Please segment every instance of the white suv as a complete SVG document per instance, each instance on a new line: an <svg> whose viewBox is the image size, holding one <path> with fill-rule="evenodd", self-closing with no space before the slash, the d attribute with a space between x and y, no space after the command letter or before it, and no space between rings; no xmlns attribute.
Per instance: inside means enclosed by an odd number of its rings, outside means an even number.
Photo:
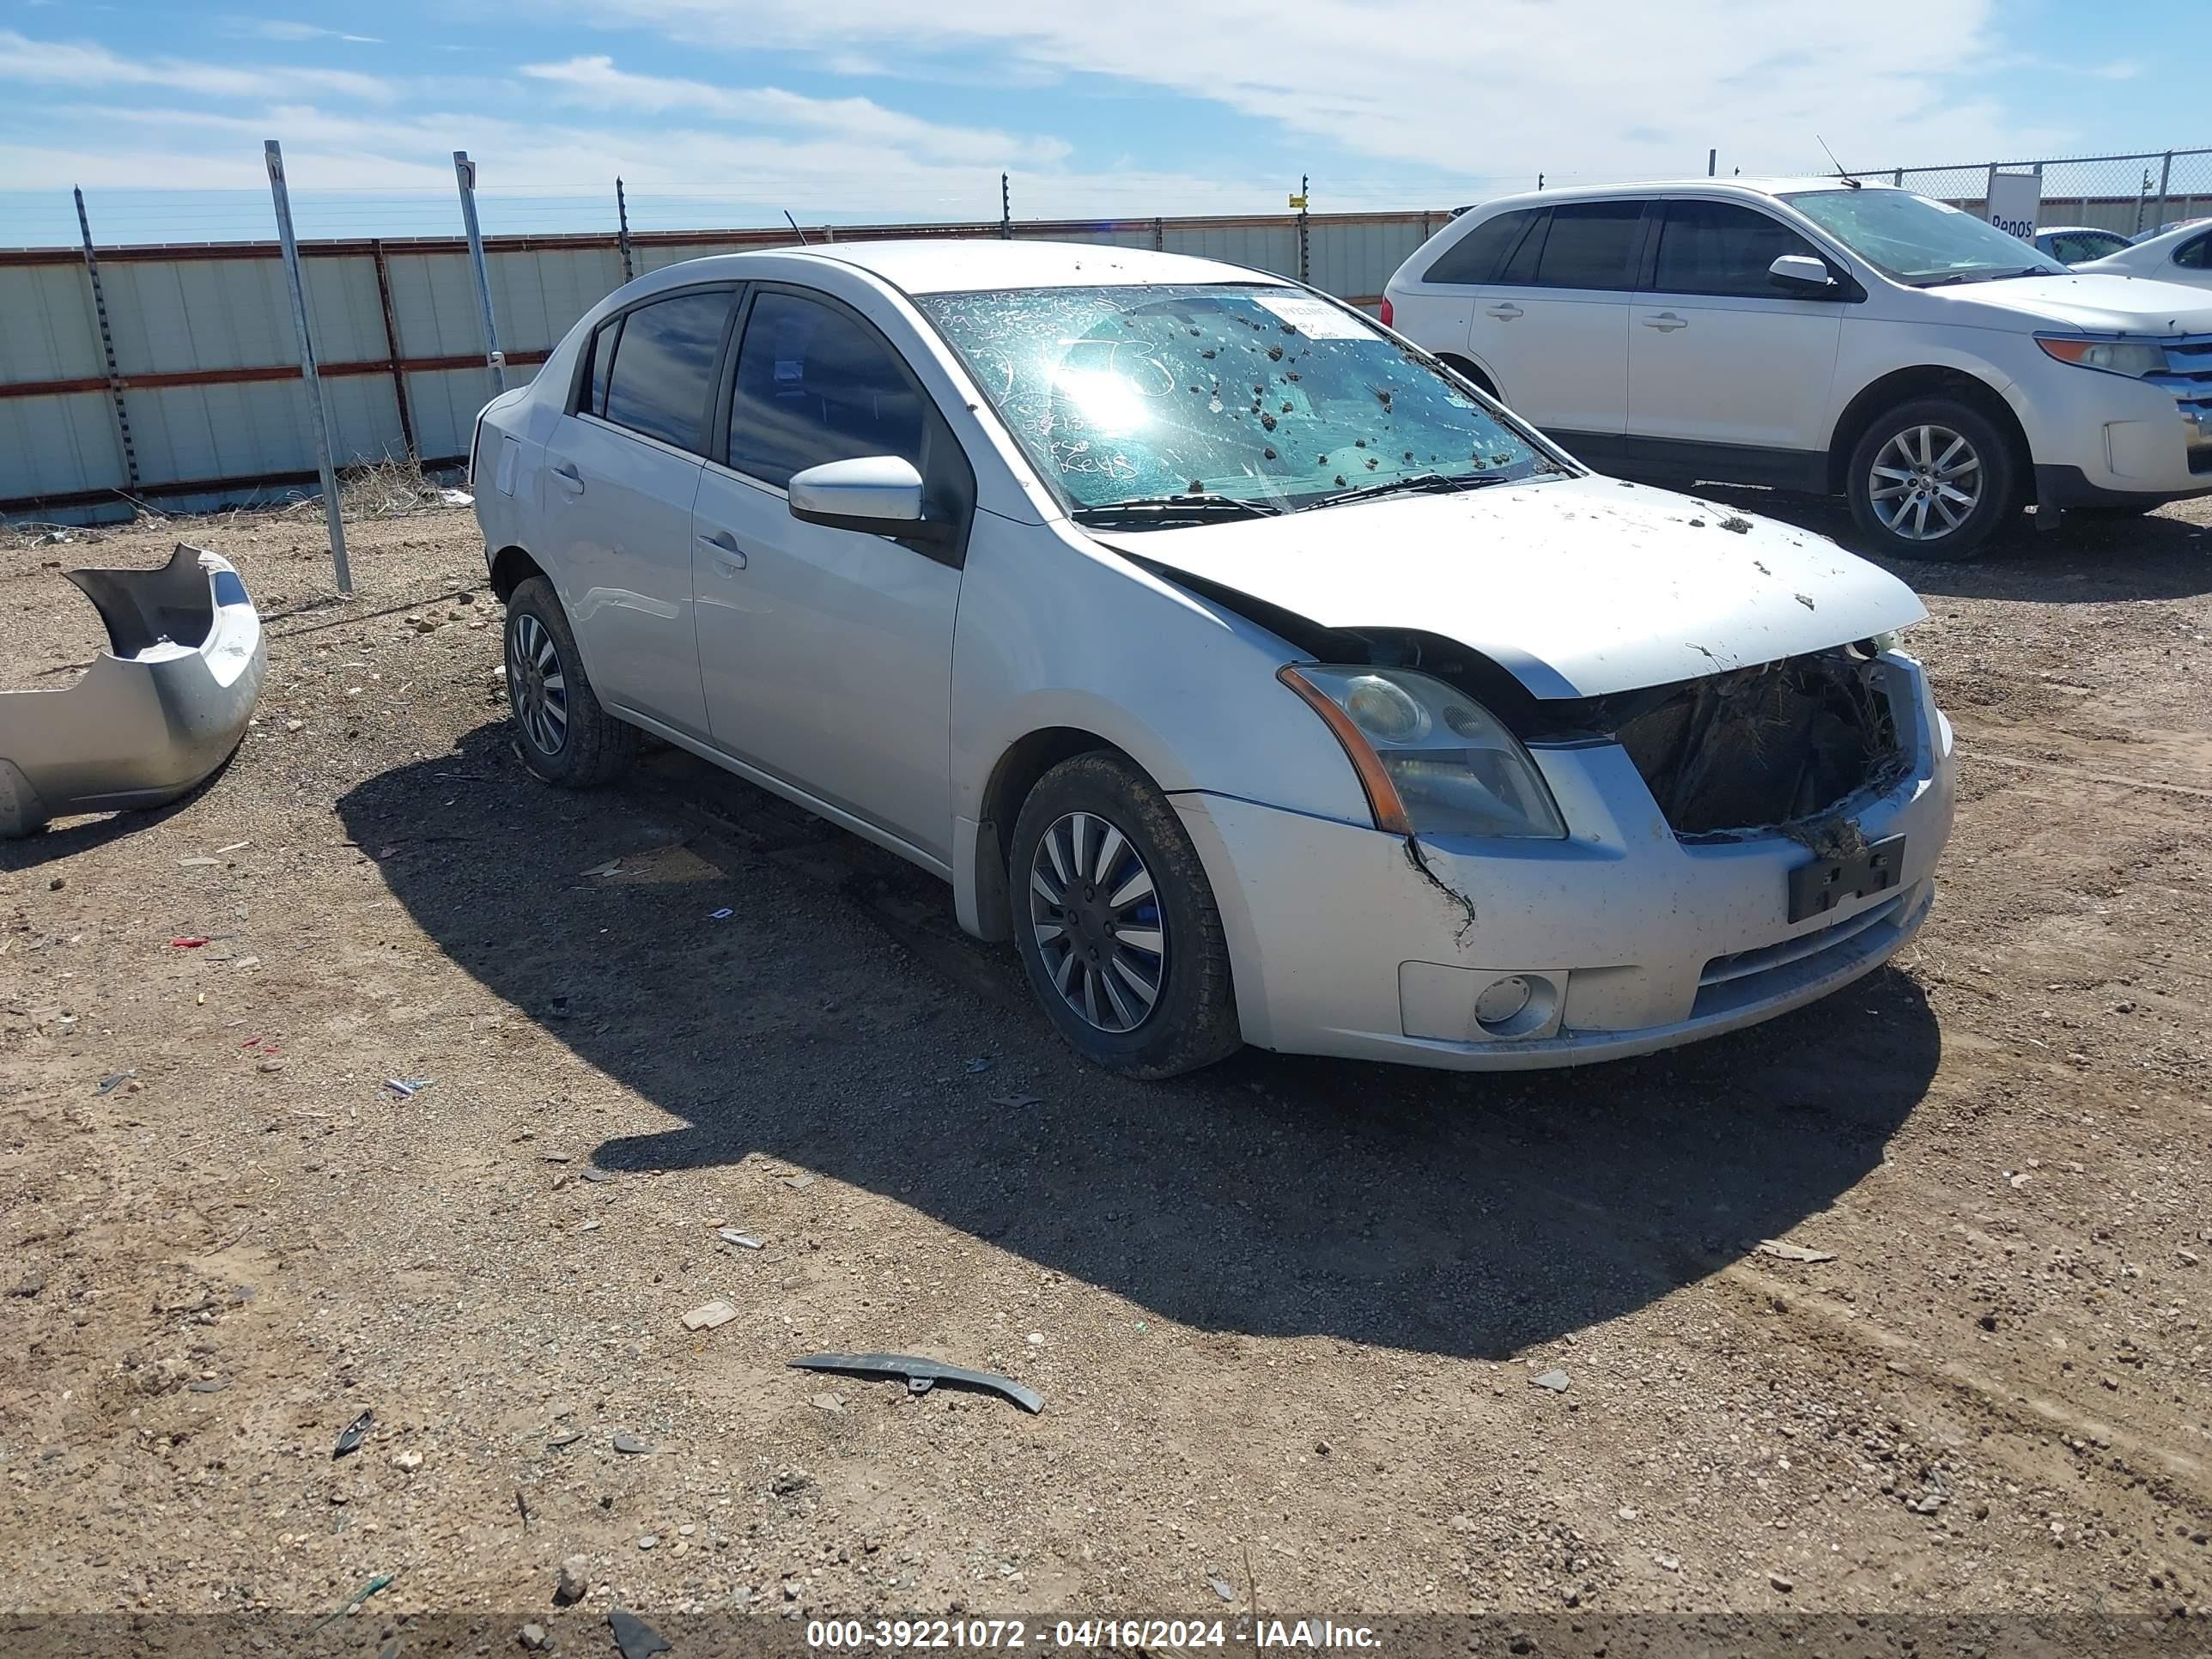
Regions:
<svg viewBox="0 0 2212 1659"><path fill-rule="evenodd" d="M1948 205L1902 190L1833 180L1702 180L1549 191L1500 199L1462 213L1415 252L1389 283L1382 319L1603 471L1845 494L1875 551L1929 560L1968 557L2025 503L2138 512L2212 491L2212 295L2172 284L2069 272L2014 237Z"/></svg>

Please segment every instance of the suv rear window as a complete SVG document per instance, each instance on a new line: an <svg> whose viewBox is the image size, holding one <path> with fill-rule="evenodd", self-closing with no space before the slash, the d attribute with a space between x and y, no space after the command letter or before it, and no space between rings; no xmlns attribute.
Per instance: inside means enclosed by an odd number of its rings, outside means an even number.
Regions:
<svg viewBox="0 0 2212 1659"><path fill-rule="evenodd" d="M1477 284L1488 283L1532 222L1546 210L1540 209L1522 209L1500 214L1475 226L1443 252L1428 269L1423 280L1434 283Z"/></svg>

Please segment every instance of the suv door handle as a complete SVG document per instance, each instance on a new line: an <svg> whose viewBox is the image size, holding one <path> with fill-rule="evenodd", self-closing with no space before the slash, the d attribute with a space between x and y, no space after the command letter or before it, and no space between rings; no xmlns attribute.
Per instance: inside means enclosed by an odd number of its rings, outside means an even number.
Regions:
<svg viewBox="0 0 2212 1659"><path fill-rule="evenodd" d="M738 546L733 536L726 531L699 532L698 540L714 551L718 569L725 575L732 575L747 567L747 556Z"/></svg>
<svg viewBox="0 0 2212 1659"><path fill-rule="evenodd" d="M1644 319L1644 326L1664 331L1670 331L1688 326L1688 320L1669 311Z"/></svg>
<svg viewBox="0 0 2212 1659"><path fill-rule="evenodd" d="M1486 308L1486 315L1504 322L1516 319L1524 314L1521 307L1509 301Z"/></svg>
<svg viewBox="0 0 2212 1659"><path fill-rule="evenodd" d="M573 495L584 492L585 485L580 473L572 464L560 463L552 466L550 471L562 489Z"/></svg>

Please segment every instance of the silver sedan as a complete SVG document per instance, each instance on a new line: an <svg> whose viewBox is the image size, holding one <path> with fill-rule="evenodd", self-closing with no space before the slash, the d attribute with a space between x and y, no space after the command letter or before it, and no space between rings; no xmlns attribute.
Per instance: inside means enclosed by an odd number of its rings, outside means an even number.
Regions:
<svg viewBox="0 0 2212 1659"><path fill-rule="evenodd" d="M529 765L558 786L605 782L652 732L945 877L963 928L1015 945L1046 1012L1074 1048L1103 1066L1158 1078L1257 1046L1461 1068L1553 1066L1649 1051L1771 1018L1871 971L1921 927L1953 811L1951 732L1895 635L1924 613L1905 586L1818 536L1596 475L1364 314L1282 278L1190 258L1087 246L940 240L733 254L668 267L623 287L586 313L529 386L493 402L477 423L472 470L493 584L508 605L507 681Z"/></svg>

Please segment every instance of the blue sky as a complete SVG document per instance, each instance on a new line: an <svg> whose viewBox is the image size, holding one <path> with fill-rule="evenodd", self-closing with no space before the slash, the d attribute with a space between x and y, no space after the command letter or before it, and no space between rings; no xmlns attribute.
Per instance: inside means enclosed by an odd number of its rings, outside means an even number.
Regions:
<svg viewBox="0 0 2212 1659"><path fill-rule="evenodd" d="M1000 170L1010 173L1018 218L1280 210L1301 173L1311 173L1316 210L1452 204L1534 184L1701 173L1708 145L1747 173L1821 167L1818 133L1855 167L2212 145L2212 13L2201 0L2142 0L2097 9L2048 0L1115 0L1109 5L935 0L457 0L257 9L112 0L0 0L0 245L76 240L70 185L85 186L99 240L221 240L270 234L260 141L283 141L302 235L448 234L458 228L449 154L465 148L479 164L487 230L592 230L611 223L613 177L625 177L639 226L769 222L787 207L803 220L994 218Z"/></svg>

